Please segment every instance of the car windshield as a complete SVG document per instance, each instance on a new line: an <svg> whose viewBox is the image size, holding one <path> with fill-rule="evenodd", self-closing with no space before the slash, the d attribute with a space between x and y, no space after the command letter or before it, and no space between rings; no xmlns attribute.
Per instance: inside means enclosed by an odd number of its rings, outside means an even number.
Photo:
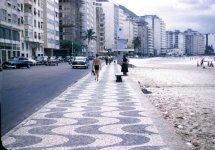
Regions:
<svg viewBox="0 0 215 150"><path fill-rule="evenodd" d="M83 57L76 57L75 60L78 61L85 61L87 59Z"/></svg>

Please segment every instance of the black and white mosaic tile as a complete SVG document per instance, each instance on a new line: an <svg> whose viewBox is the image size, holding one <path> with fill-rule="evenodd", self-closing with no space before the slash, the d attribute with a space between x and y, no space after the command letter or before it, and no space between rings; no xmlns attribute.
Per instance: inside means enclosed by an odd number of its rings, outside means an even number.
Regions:
<svg viewBox="0 0 215 150"><path fill-rule="evenodd" d="M104 66L100 74L100 79L98 82L94 80L94 77L89 74L73 85L37 112L28 118L19 125L4 136L2 138L4 146L9 149L16 150L40 150L44 149L49 150L129 150L168 150L168 148L162 139L152 121L144 112L143 106L141 106L139 96L128 82L115 83L115 74L119 69L116 63L108 66Z"/></svg>

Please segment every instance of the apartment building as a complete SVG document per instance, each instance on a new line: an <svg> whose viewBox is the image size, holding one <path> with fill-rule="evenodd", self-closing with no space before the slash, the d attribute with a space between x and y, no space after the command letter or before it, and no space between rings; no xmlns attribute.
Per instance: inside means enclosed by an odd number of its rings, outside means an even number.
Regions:
<svg viewBox="0 0 215 150"><path fill-rule="evenodd" d="M102 4L100 3L96 3L96 25L97 41L97 53L104 52L105 48L105 15L103 11Z"/></svg>
<svg viewBox="0 0 215 150"><path fill-rule="evenodd" d="M183 33L178 30L174 30L176 31L166 31L166 42L167 48L168 50L172 49L172 50L174 49L178 51L179 53L179 50L181 55L185 54L185 37Z"/></svg>
<svg viewBox="0 0 215 150"><path fill-rule="evenodd" d="M41 1L43 2L44 27L44 54L48 56L51 56L55 55L59 50L60 46L59 35L59 5L58 0L45 0ZM55 50L55 54L54 53Z"/></svg>
<svg viewBox="0 0 215 150"><path fill-rule="evenodd" d="M60 40L62 41L66 40L78 42L82 43L83 48L83 53L86 53L86 47L90 54L91 53L96 53L96 41L91 41L88 46L88 41L83 39L84 32L85 32L90 29L93 29L94 32L96 32L96 1L94 0L59 0L59 16Z"/></svg>
<svg viewBox="0 0 215 150"><path fill-rule="evenodd" d="M187 55L200 55L205 54L205 48L204 35L203 35L200 33L196 31L191 30L193 29L189 29L185 31L184 30L185 40L185 51Z"/></svg>
<svg viewBox="0 0 215 150"><path fill-rule="evenodd" d="M44 40L44 29L43 10L43 5L42 0L23 0L24 12L23 10L24 16L24 22L23 29L21 32L21 56L27 57L31 57L42 56L44 55L44 46L43 48Z"/></svg>
<svg viewBox="0 0 215 150"><path fill-rule="evenodd" d="M92 29L95 33L95 37L97 33L96 32L96 0L82 0L82 3L81 8L80 8L83 14L82 27L82 31L86 32L87 30ZM89 53L87 54L88 56L93 55L95 55L97 52L97 46L96 42L97 42L96 40L92 40L90 41L85 40L81 42L84 44L82 45L87 45L87 51L84 52L87 53L85 52ZM84 33L82 33L82 36L84 36Z"/></svg>
<svg viewBox="0 0 215 150"><path fill-rule="evenodd" d="M84 1L80 0L59 0L59 25L60 37L60 41L68 40L71 41L81 41L81 37L82 27L83 14L80 10L83 1L84 4Z"/></svg>
<svg viewBox="0 0 215 150"><path fill-rule="evenodd" d="M20 31L22 30L21 25L22 23L23 25L23 18L22 16L23 6L21 2L23 1L19 0L15 1L9 0L1 0L0 3L0 63L1 63L7 60L12 57L19 56L20 56Z"/></svg>
<svg viewBox="0 0 215 150"><path fill-rule="evenodd" d="M166 46L165 42L166 38L165 39L166 34L165 29L165 24L163 20L157 16L155 15L147 15L145 16L140 16L141 20L143 20L148 23L148 28L151 29L152 29L153 41L152 39L153 43L153 53L150 52L150 55L161 55L162 50L165 50Z"/></svg>
<svg viewBox="0 0 215 150"><path fill-rule="evenodd" d="M117 35L119 27L119 6L116 4L112 2L110 2L106 0L97 0L97 3L101 3L105 14L105 49L116 49L117 47Z"/></svg>
<svg viewBox="0 0 215 150"><path fill-rule="evenodd" d="M164 21L162 20L160 21L161 25L161 55L167 54L166 53L167 48L166 41L166 25Z"/></svg>
<svg viewBox="0 0 215 150"><path fill-rule="evenodd" d="M212 48L214 53L215 53L215 34L213 33L214 34L210 33L212 34L206 34L204 35L205 39L205 47L209 54L210 52L209 53L210 49L211 48Z"/></svg>

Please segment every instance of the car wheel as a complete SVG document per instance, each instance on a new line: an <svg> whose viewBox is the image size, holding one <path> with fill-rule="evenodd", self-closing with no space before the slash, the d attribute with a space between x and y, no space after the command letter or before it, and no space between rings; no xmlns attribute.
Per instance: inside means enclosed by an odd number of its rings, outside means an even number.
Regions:
<svg viewBox="0 0 215 150"><path fill-rule="evenodd" d="M30 65L28 63L27 68L30 68Z"/></svg>

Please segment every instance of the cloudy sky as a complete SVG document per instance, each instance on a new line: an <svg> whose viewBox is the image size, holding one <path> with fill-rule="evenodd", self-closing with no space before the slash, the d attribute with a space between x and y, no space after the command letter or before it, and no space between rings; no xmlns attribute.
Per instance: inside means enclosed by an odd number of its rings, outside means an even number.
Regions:
<svg viewBox="0 0 215 150"><path fill-rule="evenodd" d="M167 30L172 30L179 29L179 30L183 31L189 28L196 30L202 33L215 33L215 0L111 0L126 7L127 8L132 11L139 16L146 15L157 15L165 21Z"/></svg>

